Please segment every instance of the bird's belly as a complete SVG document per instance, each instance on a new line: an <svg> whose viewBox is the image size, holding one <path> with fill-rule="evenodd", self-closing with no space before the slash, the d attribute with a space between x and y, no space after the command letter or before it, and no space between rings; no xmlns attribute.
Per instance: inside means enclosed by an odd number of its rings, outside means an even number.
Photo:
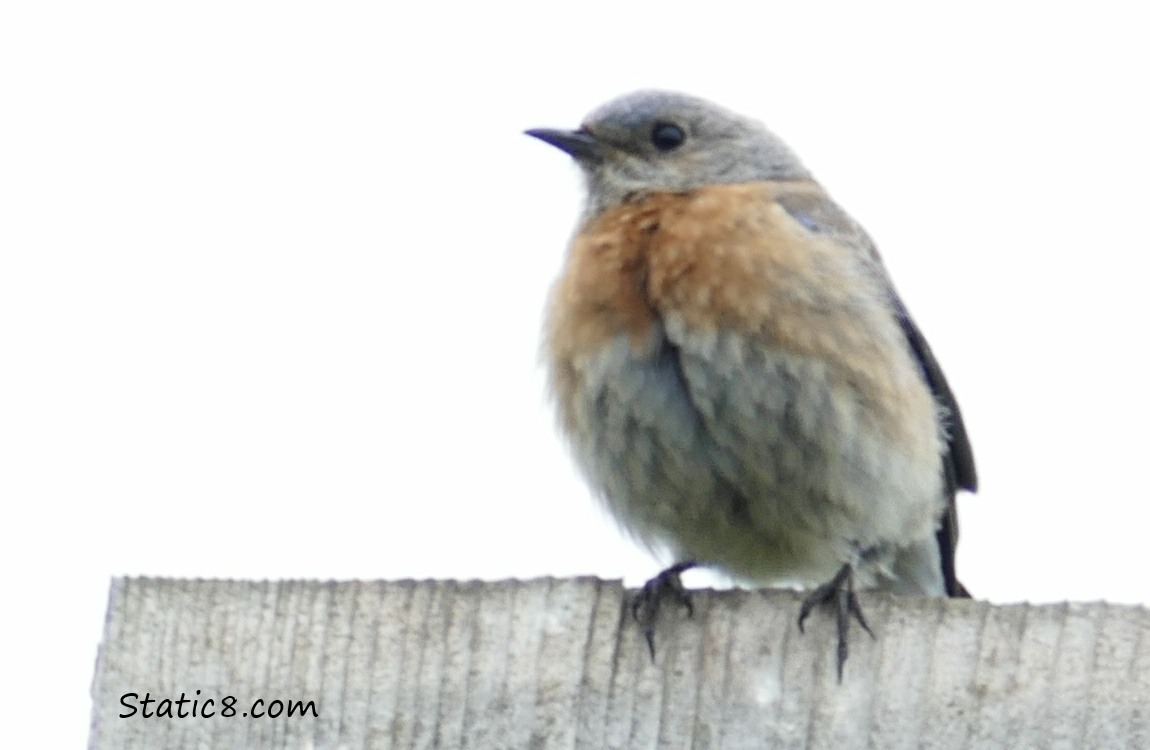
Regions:
<svg viewBox="0 0 1150 750"><path fill-rule="evenodd" d="M837 567L867 549L930 536L942 507L937 415L910 427L911 444L884 427L884 419L895 418L839 382L826 363L763 347L750 352L738 341L713 340L683 347L671 347L659 332L659 344L640 346L624 335L582 359L569 393L556 393L566 413L580 416L563 420L581 466L614 516L637 538L652 548L668 548L677 559L693 559L720 567L736 577L759 582L818 583L832 576Z"/></svg>

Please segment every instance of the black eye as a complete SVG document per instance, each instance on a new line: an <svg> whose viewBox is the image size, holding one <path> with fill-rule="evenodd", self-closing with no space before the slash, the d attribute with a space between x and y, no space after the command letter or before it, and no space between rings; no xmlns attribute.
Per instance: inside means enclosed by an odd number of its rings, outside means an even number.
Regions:
<svg viewBox="0 0 1150 750"><path fill-rule="evenodd" d="M657 122L652 129L651 136L651 142L660 151L670 151L680 146L686 140L686 135L682 128L672 123L664 122Z"/></svg>

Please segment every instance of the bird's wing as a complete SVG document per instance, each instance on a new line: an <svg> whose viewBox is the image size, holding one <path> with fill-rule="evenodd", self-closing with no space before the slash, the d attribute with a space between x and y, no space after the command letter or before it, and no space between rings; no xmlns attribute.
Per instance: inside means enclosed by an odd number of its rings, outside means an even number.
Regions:
<svg viewBox="0 0 1150 750"><path fill-rule="evenodd" d="M781 193L776 200L791 216L810 231L861 248L868 253L888 290L893 312L920 367L922 375L947 418L947 451L942 460L948 503L937 536L947 594L953 597L970 596L956 577L954 560L958 537L955 495L960 488L973 492L977 490L977 477L971 446L957 402L940 366L925 339L913 321L890 281L874 244L862 228L823 192L804 190Z"/></svg>

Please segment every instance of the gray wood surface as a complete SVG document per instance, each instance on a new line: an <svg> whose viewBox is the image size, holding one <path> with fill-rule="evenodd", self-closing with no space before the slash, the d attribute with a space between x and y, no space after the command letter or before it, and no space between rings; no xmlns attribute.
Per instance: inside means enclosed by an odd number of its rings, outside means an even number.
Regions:
<svg viewBox="0 0 1150 750"><path fill-rule="evenodd" d="M489 582L425 581L271 582L120 579L113 581L105 634L93 684L92 748L474 748L1150 748L1150 613L1145 608L1102 604L1013 605L862 594L876 640L855 629L842 685L834 677L834 625L829 612L814 612L802 636L795 626L799 597L789 591L696 591L694 618L670 606L661 615L653 664L640 631L624 614L627 593L618 581L567 579ZM214 717L144 718L139 699L179 699L182 693L190 701L213 699ZM314 702L316 716L241 717L260 698L262 710L275 710L274 700ZM235 696L235 717L220 716L225 696ZM128 692L136 715L120 718Z"/></svg>

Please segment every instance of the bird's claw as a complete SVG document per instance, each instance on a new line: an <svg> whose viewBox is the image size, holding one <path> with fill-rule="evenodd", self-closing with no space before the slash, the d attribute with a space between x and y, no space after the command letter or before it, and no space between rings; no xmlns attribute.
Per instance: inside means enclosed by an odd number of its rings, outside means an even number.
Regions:
<svg viewBox="0 0 1150 750"><path fill-rule="evenodd" d="M804 632L804 622L816 606L832 602L835 604L838 639L837 648L837 669L838 681L842 683L843 669L849 652L848 639L850 621L852 616L871 637L875 637L865 618L853 586L853 567L845 563L831 580L817 588L803 600L798 619L799 632Z"/></svg>
<svg viewBox="0 0 1150 750"><path fill-rule="evenodd" d="M632 618L640 625L648 645L652 661L655 657L654 628L660 607L664 599L669 597L686 609L689 617L693 616L694 610L689 591L682 584L681 573L696 566L695 561L684 561L676 564L664 570L646 582L633 598L630 606Z"/></svg>

